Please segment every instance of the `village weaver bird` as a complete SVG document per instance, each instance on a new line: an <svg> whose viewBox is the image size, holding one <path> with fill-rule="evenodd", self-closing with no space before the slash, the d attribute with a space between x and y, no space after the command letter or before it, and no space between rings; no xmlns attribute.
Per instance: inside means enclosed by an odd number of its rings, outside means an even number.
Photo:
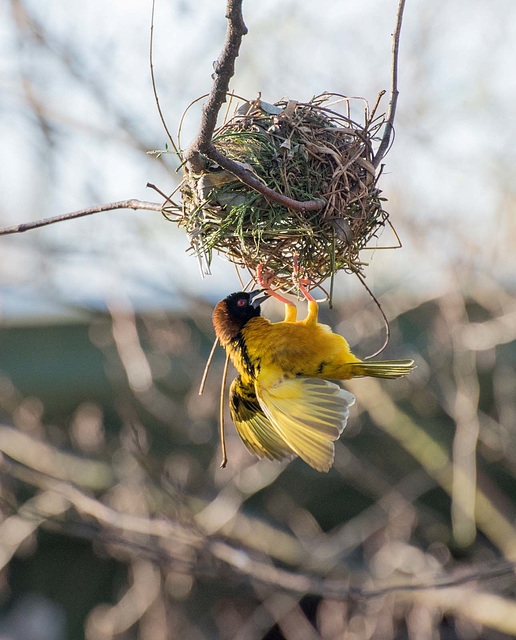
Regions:
<svg viewBox="0 0 516 640"><path fill-rule="evenodd" d="M408 374L414 367L413 360L398 360L363 362L352 354L346 340L318 321L318 304L304 288L299 286L308 301L308 315L301 321L296 320L296 307L269 288L231 294L216 306L213 316L214 327L220 343L226 350L239 374L230 387L230 412L237 430L247 448L258 457L274 460L290 459L297 455L316 470L326 472L331 468L334 458L334 441L338 439L347 422L350 407L355 401L354 396L330 380L345 380L357 377L370 376L382 378L397 378ZM261 316L260 305L270 294L286 303L285 321L273 323Z"/></svg>

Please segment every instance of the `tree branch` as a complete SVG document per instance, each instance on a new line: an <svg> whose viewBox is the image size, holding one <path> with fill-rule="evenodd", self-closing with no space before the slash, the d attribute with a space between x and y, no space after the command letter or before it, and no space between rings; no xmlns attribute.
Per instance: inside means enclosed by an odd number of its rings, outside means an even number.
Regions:
<svg viewBox="0 0 516 640"><path fill-rule="evenodd" d="M41 219L33 222L25 223L9 227L0 228L0 236L24 232L30 230L59 222L78 218L106 211L121 209L147 210L160 211L164 208L162 204L133 199L124 201L120 201L106 204L52 217Z"/></svg>
<svg viewBox="0 0 516 640"><path fill-rule="evenodd" d="M462 568L449 573L442 572L423 581L409 581L369 587L351 586L349 578L339 579L324 578L275 566L259 557L253 556L229 544L218 541L210 541L209 550L214 557L233 567L238 573L245 574L257 581L294 593L317 595L323 597L339 599L369 600L392 593L447 589L472 583L478 583L513 575L516 564L509 560L502 559L489 565L470 565L466 571Z"/></svg>
<svg viewBox="0 0 516 640"><path fill-rule="evenodd" d="M377 168L388 150L394 128L394 122L399 92L397 83L398 77L399 44L403 15L405 4L405 0L400 0L397 13L395 30L393 35L392 58L391 93L385 128L381 143L372 162L373 166Z"/></svg>
<svg viewBox="0 0 516 640"><path fill-rule="evenodd" d="M206 169L206 157L234 175L242 182L262 195L267 199L297 211L308 210L319 210L325 205L324 200L320 199L303 202L292 199L276 192L265 185L241 164L230 159L217 150L212 140L220 108L225 101L229 88L229 83L234 74L235 68L235 61L238 56L242 38L247 32L242 13L242 0L228 0L226 15L228 22L226 38L222 52L215 64L214 81L210 94L203 108L200 127L197 136L184 153L184 157L191 173L199 173Z"/></svg>
<svg viewBox="0 0 516 640"><path fill-rule="evenodd" d="M228 0L226 14L228 21L225 43L222 52L214 66L213 85L206 103L203 108L200 127L198 135L187 149L184 156L194 174L199 173L205 168L205 162L201 156L212 146L212 138L220 109L225 100L229 87L229 83L234 74L235 68L235 61L238 56L242 38L247 32L242 13L242 0Z"/></svg>

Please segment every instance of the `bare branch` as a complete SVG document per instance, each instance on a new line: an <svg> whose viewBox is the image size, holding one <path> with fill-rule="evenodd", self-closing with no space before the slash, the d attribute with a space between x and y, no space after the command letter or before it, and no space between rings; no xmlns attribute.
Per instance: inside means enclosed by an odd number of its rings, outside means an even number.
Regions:
<svg viewBox="0 0 516 640"><path fill-rule="evenodd" d="M399 94L397 81L398 77L399 44L405 0L400 0L397 13L395 30L393 36L392 59L391 93L385 128L381 143L372 162L373 166L377 168L388 150L390 144L393 131L398 96Z"/></svg>
<svg viewBox="0 0 516 640"><path fill-rule="evenodd" d="M228 0L226 14L228 24L224 46L220 56L214 66L213 85L207 101L203 108L200 129L198 135L186 151L184 156L193 172L201 172L205 167L205 163L201 156L212 144L212 138L220 109L225 100L229 87L229 83L234 74L235 66L235 61L238 56L242 38L247 32L242 13L242 0Z"/></svg>
<svg viewBox="0 0 516 640"><path fill-rule="evenodd" d="M157 203L142 201L135 199L130 200L114 202L69 213L43 219L36 221L4 228L0 228L0 236L24 232L30 230L59 222L78 218L106 211L121 209L147 210L160 211L163 209L163 205Z"/></svg>
<svg viewBox="0 0 516 640"><path fill-rule="evenodd" d="M235 68L235 61L238 56L242 38L247 32L242 13L242 0L228 0L226 15L228 22L226 38L222 52L215 65L213 86L203 109L200 128L197 136L185 152L184 157L188 164L189 169L194 173L201 173L206 167L206 162L203 156L208 158L237 177L240 181L261 194L267 199L297 211L308 210L320 210L326 203L321 199L303 202L292 199L280 194L266 186L255 176L242 165L228 158L215 148L212 140L220 108L225 101L229 88L229 83L234 74Z"/></svg>

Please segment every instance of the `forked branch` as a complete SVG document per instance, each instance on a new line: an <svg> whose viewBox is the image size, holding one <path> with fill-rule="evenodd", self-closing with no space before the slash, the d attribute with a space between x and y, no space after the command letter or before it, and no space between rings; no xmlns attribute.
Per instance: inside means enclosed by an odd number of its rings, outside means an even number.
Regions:
<svg viewBox="0 0 516 640"><path fill-rule="evenodd" d="M268 199L295 210L319 210L325 205L324 200L320 199L303 202L289 198L271 189L264 184L241 164L232 160L217 150L212 140L216 125L219 112L229 90L229 83L234 74L236 57L238 57L242 38L247 32L242 13L242 0L228 0L226 15L228 22L226 38L222 52L215 64L213 77L214 81L211 91L203 109L199 132L194 140L186 150L184 156L190 171L195 174L201 173L207 167L206 157L234 175L242 182Z"/></svg>
<svg viewBox="0 0 516 640"><path fill-rule="evenodd" d="M210 94L203 108L199 132L193 142L187 149L184 156L194 174L201 172L205 167L205 161L200 154L206 154L213 147L212 139L220 109L225 100L229 87L229 83L234 74L236 57L238 57L242 38L248 31L243 19L242 8L242 0L228 0L226 14L228 22L226 37L222 52L214 65L213 84Z"/></svg>

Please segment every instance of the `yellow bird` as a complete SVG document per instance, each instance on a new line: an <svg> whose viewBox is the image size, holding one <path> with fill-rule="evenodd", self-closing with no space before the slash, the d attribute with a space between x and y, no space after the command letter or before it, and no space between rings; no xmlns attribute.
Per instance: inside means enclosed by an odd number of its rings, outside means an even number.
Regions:
<svg viewBox="0 0 516 640"><path fill-rule="evenodd" d="M363 362L351 353L347 341L341 336L333 333L329 327L318 322L318 303L308 295L308 314L304 320L296 321L296 306L287 306L285 321L273 323L261 316L260 304L273 293L270 289L261 289L250 293L242 292L233 293L216 306L213 316L214 331L239 373L230 388L230 411L237 430L247 448L258 457L280 460L298 456L316 470L326 472L331 468L334 458L334 441L338 439L347 422L350 406L356 401L353 395L327 379L342 380L365 376L384 378L397 378L408 374L414 367L413 360L398 360Z"/></svg>

